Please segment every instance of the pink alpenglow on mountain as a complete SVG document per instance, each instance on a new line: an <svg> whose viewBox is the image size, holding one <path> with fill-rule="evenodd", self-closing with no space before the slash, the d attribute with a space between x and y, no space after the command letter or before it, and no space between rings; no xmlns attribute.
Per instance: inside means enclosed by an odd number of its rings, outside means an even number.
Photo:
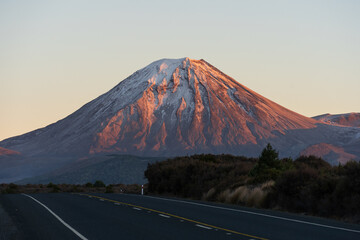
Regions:
<svg viewBox="0 0 360 240"><path fill-rule="evenodd" d="M120 96L132 95L123 101L119 101L115 112L101 123L90 149L90 153L122 151L121 152L145 151L149 152L166 151L182 152L183 149L197 151L207 151L216 150L220 152L222 148L233 147L246 144L257 144L259 140L274 137L273 130L284 134L287 129L303 129L314 128L316 121L293 112L263 97L240 84L203 60L192 60L188 58L172 60L165 59L155 62L137 72L121 83L107 94L106 102Z"/></svg>
<svg viewBox="0 0 360 240"><path fill-rule="evenodd" d="M20 154L19 152L4 148L0 147L0 156L7 156L16 155L20 155Z"/></svg>

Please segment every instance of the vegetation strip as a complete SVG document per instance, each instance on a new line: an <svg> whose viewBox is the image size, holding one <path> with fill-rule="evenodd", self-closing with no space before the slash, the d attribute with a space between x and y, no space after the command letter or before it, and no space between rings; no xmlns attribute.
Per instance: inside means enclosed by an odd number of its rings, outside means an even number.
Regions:
<svg viewBox="0 0 360 240"><path fill-rule="evenodd" d="M232 204L251 207L280 210L284 211L336 219L347 222L360 224L359 214L360 210L360 162L350 161L345 164L333 166L316 156L300 156L294 160L290 158L279 158L279 154L269 143L258 158L250 158L223 154L219 155L206 154L178 157L164 161L150 164L144 174L148 181L146 192L155 195L165 195L191 199Z"/></svg>
<svg viewBox="0 0 360 240"><path fill-rule="evenodd" d="M261 240L268 240L268 239L255 236L227 229L215 226L201 222L194 220L186 218L172 214L165 212L136 205L128 203L118 201L101 197L93 195L85 194L80 194L78 195L87 196L91 196L95 198L102 199L106 200L107 201L115 203L119 203L123 205L134 207L138 208L165 215L183 220L190 222L208 227L225 231L229 233L231 233L244 236L253 238Z"/></svg>

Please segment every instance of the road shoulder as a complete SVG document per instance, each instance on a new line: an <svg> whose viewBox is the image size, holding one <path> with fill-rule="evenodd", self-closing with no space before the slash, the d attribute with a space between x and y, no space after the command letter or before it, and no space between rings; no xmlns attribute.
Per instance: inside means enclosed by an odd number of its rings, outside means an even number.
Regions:
<svg viewBox="0 0 360 240"><path fill-rule="evenodd" d="M5 240L20 239L20 235L18 230L13 220L10 216L5 210L4 208L1 200L3 196L0 195L0 240Z"/></svg>

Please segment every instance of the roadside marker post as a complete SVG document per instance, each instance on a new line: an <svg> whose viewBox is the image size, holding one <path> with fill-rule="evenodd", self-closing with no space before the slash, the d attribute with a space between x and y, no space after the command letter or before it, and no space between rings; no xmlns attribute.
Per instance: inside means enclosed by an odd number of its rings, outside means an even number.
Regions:
<svg viewBox="0 0 360 240"><path fill-rule="evenodd" d="M141 195L145 194L144 193L144 185L141 185Z"/></svg>

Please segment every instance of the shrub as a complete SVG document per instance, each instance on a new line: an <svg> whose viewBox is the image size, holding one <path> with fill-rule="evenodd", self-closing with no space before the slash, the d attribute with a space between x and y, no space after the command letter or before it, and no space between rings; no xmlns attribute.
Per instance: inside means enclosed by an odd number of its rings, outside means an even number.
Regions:
<svg viewBox="0 0 360 240"><path fill-rule="evenodd" d="M308 168L293 170L286 171L276 182L275 186L275 191L277 195L277 204L288 209L296 211L303 211L306 209L306 205L308 201L305 200L308 194L307 187L311 182L316 181L317 177L317 173L315 170L308 167Z"/></svg>
<svg viewBox="0 0 360 240"><path fill-rule="evenodd" d="M309 155L311 156L301 156L294 161L294 166L295 164L296 168L302 168L306 166L310 167L311 168L319 170L326 169L330 169L331 167L331 165L322 159L315 156Z"/></svg>
<svg viewBox="0 0 360 240"><path fill-rule="evenodd" d="M112 185L107 185L105 191L105 193L114 193L114 191Z"/></svg>
<svg viewBox="0 0 360 240"><path fill-rule="evenodd" d="M11 183L7 185L5 189L0 192L4 194L9 194L18 193L19 191L18 192L19 188L18 185L14 184L15 183Z"/></svg>
<svg viewBox="0 0 360 240"><path fill-rule="evenodd" d="M105 187L104 181L103 183L101 180L96 180L94 184L92 185L95 187Z"/></svg>
<svg viewBox="0 0 360 240"><path fill-rule="evenodd" d="M61 190L59 186L55 184L54 185L51 181L47 186L47 188L52 188L52 192L59 192Z"/></svg>

